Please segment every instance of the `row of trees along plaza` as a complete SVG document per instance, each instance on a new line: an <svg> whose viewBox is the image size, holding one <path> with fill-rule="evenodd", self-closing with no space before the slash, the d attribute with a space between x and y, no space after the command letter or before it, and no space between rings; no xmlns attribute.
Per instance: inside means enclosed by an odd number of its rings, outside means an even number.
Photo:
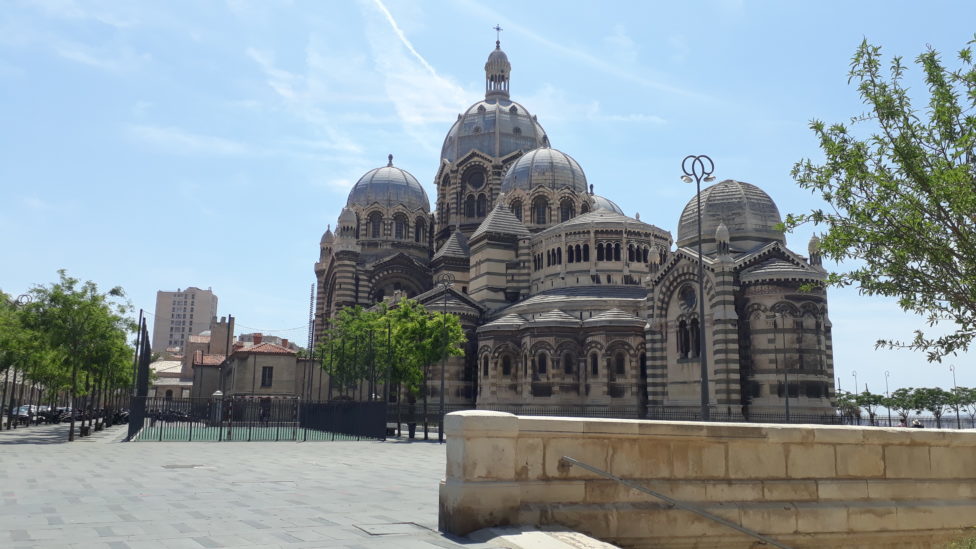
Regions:
<svg viewBox="0 0 976 549"><path fill-rule="evenodd" d="M102 293L93 281L82 283L61 270L57 282L44 286L36 286L27 293L16 297L0 292L0 373L3 383L0 400L6 413L5 429L17 428L17 411L22 407L29 409L27 424L37 421L38 406L48 406L52 410L63 408L70 423L68 441L75 438L76 420L80 422L79 434L83 436L111 424L115 411L126 408L133 379L133 349L126 340L135 328L135 323L127 316L131 309L121 288L116 287Z"/></svg>
<svg viewBox="0 0 976 549"><path fill-rule="evenodd" d="M921 425L939 428L948 427L976 429L976 388L956 387L949 391L938 388L909 388L898 388L887 395L871 393L867 390L859 394L838 391L836 401L838 412L846 419L846 423L861 423L862 413L866 416L864 423L877 426L907 425L911 414L915 413ZM944 417L951 413L954 417L949 418Z"/></svg>
<svg viewBox="0 0 976 549"><path fill-rule="evenodd" d="M369 309L356 306L342 309L330 322L315 350L315 358L329 376L328 399L399 401L404 398L412 407L420 398L423 412L424 437L428 437L429 388L435 366L439 364L436 373L441 375L444 362L448 356L463 356L466 337L458 317L453 314L429 311L422 305L412 299L402 299L395 302L385 302Z"/></svg>

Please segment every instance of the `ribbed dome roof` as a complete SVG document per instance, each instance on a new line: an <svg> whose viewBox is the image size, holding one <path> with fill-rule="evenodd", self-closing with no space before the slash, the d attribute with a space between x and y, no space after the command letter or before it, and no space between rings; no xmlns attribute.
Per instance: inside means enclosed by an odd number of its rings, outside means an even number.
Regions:
<svg viewBox="0 0 976 549"><path fill-rule="evenodd" d="M732 180L726 180L701 190L703 251L709 254L715 250L715 241L714 236L719 225L724 222L728 230L730 246L733 251L747 251L771 241L785 242L784 233L776 227L782 221L777 207L769 195L759 188L748 183ZM693 196L684 209L679 220L677 247L696 246L698 241L697 216L697 199Z"/></svg>
<svg viewBox="0 0 976 549"><path fill-rule="evenodd" d="M503 75L507 76L511 71L511 65L504 51L500 49L500 43L496 41L496 48L490 53L485 65L486 74L491 75Z"/></svg>
<svg viewBox="0 0 976 549"><path fill-rule="evenodd" d="M608 210L619 214L624 215L623 211L616 203L605 197L597 195L593 195L594 203L594 210Z"/></svg>
<svg viewBox="0 0 976 549"><path fill-rule="evenodd" d="M426 192L415 177L405 170L392 166L392 154L387 166L371 170L362 176L349 193L346 206L367 206L377 202L383 206L390 207L401 204L410 210L422 209L425 213L430 211L429 201Z"/></svg>
<svg viewBox="0 0 976 549"><path fill-rule="evenodd" d="M517 160L507 172L501 184L501 192L510 192L516 189L529 190L541 186L553 189L570 188L580 193L587 192L587 184L583 170L575 160L567 154L555 149L544 147L529 152Z"/></svg>
<svg viewBox="0 0 976 549"><path fill-rule="evenodd" d="M530 115L525 107L502 96L490 96L468 108L466 112L460 116L448 133L442 147L441 157L452 163L474 149L496 158L503 157L519 150L528 151L549 144L545 132L534 116Z"/></svg>

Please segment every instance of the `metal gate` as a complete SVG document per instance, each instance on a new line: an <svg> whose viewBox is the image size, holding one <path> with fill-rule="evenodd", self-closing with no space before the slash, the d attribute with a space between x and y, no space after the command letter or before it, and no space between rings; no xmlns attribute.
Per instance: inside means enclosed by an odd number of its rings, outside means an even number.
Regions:
<svg viewBox="0 0 976 549"><path fill-rule="evenodd" d="M129 422L130 441L309 441L335 440L383 440L386 435L386 404L382 402L333 401L325 402L305 402L296 397L229 396L221 398L198 398L170 399L147 397L133 397Z"/></svg>

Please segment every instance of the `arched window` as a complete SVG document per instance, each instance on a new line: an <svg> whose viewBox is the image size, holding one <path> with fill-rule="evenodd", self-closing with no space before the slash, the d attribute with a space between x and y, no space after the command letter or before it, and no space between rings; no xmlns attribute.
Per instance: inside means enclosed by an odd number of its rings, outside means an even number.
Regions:
<svg viewBox="0 0 976 549"><path fill-rule="evenodd" d="M599 374L598 361L598 357L597 353L592 353L590 356L590 362L591 376L598 376Z"/></svg>
<svg viewBox="0 0 976 549"><path fill-rule="evenodd" d="M583 214L588 213L589 211L589 206L585 203L583 203L580 208L580 213Z"/></svg>
<svg viewBox="0 0 976 549"><path fill-rule="evenodd" d="M487 199L485 193L480 193L477 198L477 217L483 217L486 215L487 205Z"/></svg>
<svg viewBox="0 0 976 549"><path fill-rule="evenodd" d="M605 256L604 255L604 246L601 242L596 245L597 256L597 258L596 256L597 261L603 261Z"/></svg>
<svg viewBox="0 0 976 549"><path fill-rule="evenodd" d="M423 218L418 217L415 221L414 238L415 242L426 242L426 237L425 233L426 231L426 225Z"/></svg>
<svg viewBox="0 0 976 549"><path fill-rule="evenodd" d="M165 399L168 400L172 400L173 398L173 391L171 390L167 390L165 394Z"/></svg>
<svg viewBox="0 0 976 549"><path fill-rule="evenodd" d="M575 244L575 255L577 263L582 261L581 250L581 246L577 244L576 246Z"/></svg>
<svg viewBox="0 0 976 549"><path fill-rule="evenodd" d="M622 352L618 352L615 356L615 373L618 375L625 375L626 371L625 354Z"/></svg>
<svg viewBox="0 0 976 549"><path fill-rule="evenodd" d="M470 218L475 216L476 199L475 199L474 195L468 195L465 201L465 216Z"/></svg>
<svg viewBox="0 0 976 549"><path fill-rule="evenodd" d="M357 239L360 238L360 223L361 225L360 219L358 214L356 214L356 221L355 236Z"/></svg>
<svg viewBox="0 0 976 549"><path fill-rule="evenodd" d="M690 339L687 322L685 320L681 320L678 324L676 337L678 356L680 358L687 358L689 353Z"/></svg>
<svg viewBox="0 0 976 549"><path fill-rule="evenodd" d="M544 352L538 354L537 361L537 373L542 374L547 373L547 356Z"/></svg>
<svg viewBox="0 0 976 549"><path fill-rule="evenodd" d="M547 250L546 253L546 266L548 267L552 265L552 254L551 250Z"/></svg>
<svg viewBox="0 0 976 549"><path fill-rule="evenodd" d="M505 355L502 359L502 374L505 376L510 376L512 373L512 369L511 356Z"/></svg>
<svg viewBox="0 0 976 549"><path fill-rule="evenodd" d="M583 261L588 263L589 259L589 248L588 244L584 244L583 247Z"/></svg>
<svg viewBox="0 0 976 549"><path fill-rule="evenodd" d="M370 236L372 238L381 238L382 234L382 215L378 212L372 212L369 217L368 220Z"/></svg>
<svg viewBox="0 0 976 549"><path fill-rule="evenodd" d="M614 244L613 255L614 255L613 260L616 261L620 261L620 243L616 243Z"/></svg>
<svg viewBox="0 0 976 549"><path fill-rule="evenodd" d="M486 354L483 358L483 377L488 377L489 373L489 358Z"/></svg>
<svg viewBox="0 0 976 549"><path fill-rule="evenodd" d="M399 213L394 215L394 234L396 239L402 239L406 238L407 232L408 226L407 228L408 223L407 218L402 214Z"/></svg>
<svg viewBox="0 0 976 549"><path fill-rule="evenodd" d="M557 248L556 251L556 264L561 266L562 262L562 257L561 248Z"/></svg>
<svg viewBox="0 0 976 549"><path fill-rule="evenodd" d="M699 322L697 318L691 320L690 327L690 341L689 356L693 358L698 357L701 348L700 343L700 333Z"/></svg>
<svg viewBox="0 0 976 549"><path fill-rule="evenodd" d="M634 256L634 246L630 243L628 246L628 261L631 262L635 261Z"/></svg>
<svg viewBox="0 0 976 549"><path fill-rule="evenodd" d="M566 198L561 201L560 206L560 221L563 222L568 220L575 216L575 207L573 203L569 198Z"/></svg>
<svg viewBox="0 0 976 549"><path fill-rule="evenodd" d="M567 352L563 354L563 370L565 374L572 374L574 369L573 364L574 359L571 353Z"/></svg>
<svg viewBox="0 0 976 549"><path fill-rule="evenodd" d="M522 208L522 202L519 200L514 200L510 205L510 211L514 214L516 218L522 221L523 217Z"/></svg>
<svg viewBox="0 0 976 549"><path fill-rule="evenodd" d="M546 198L539 196L533 202L534 220L535 224L543 225L548 223L548 202Z"/></svg>
<svg viewBox="0 0 976 549"><path fill-rule="evenodd" d="M574 263L574 250L573 246L568 246L567 251L567 263Z"/></svg>
<svg viewBox="0 0 976 549"><path fill-rule="evenodd" d="M643 249L643 263L648 263L649 257L649 250L646 246Z"/></svg>

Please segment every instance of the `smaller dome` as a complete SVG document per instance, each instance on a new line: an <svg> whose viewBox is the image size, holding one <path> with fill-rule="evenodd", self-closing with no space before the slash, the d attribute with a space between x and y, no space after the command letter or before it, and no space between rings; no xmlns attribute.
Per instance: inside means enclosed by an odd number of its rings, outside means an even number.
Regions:
<svg viewBox="0 0 976 549"><path fill-rule="evenodd" d="M508 75L511 71L511 65L504 51L500 49L500 42L496 41L496 49L491 52L485 64L485 71L489 74L503 74Z"/></svg>
<svg viewBox="0 0 976 549"><path fill-rule="evenodd" d="M320 245L325 246L333 243L335 237L331 230L331 226L328 226L326 231L323 235L320 241Z"/></svg>
<svg viewBox="0 0 976 549"><path fill-rule="evenodd" d="M729 231L724 222L719 224L716 230L715 235L716 240L720 242L728 242L729 238Z"/></svg>
<svg viewBox="0 0 976 549"><path fill-rule="evenodd" d="M821 242L818 236L815 233L811 238L808 244L808 251L811 256L820 253L821 247Z"/></svg>
<svg viewBox="0 0 976 549"><path fill-rule="evenodd" d="M608 210L619 214L624 215L623 210L614 202L607 198L597 195L592 195L594 202L593 210Z"/></svg>
<svg viewBox="0 0 976 549"><path fill-rule="evenodd" d="M343 228L348 227L355 229L357 225L357 218L355 213L350 209L345 206L342 210L338 219L338 226L340 230Z"/></svg>
<svg viewBox="0 0 976 549"><path fill-rule="evenodd" d="M405 170L393 166L391 154L388 165L370 170L359 179L348 195L347 206L368 206L374 203L378 203L385 207L392 207L400 204L410 210L422 209L425 213L430 211L429 200L425 191L416 178Z"/></svg>
<svg viewBox="0 0 976 549"><path fill-rule="evenodd" d="M555 149L545 147L532 150L517 160L507 172L501 184L501 192L508 192L518 189L529 191L537 187L542 186L555 190L569 188L579 193L585 193L587 189L585 174L577 162L567 154Z"/></svg>

